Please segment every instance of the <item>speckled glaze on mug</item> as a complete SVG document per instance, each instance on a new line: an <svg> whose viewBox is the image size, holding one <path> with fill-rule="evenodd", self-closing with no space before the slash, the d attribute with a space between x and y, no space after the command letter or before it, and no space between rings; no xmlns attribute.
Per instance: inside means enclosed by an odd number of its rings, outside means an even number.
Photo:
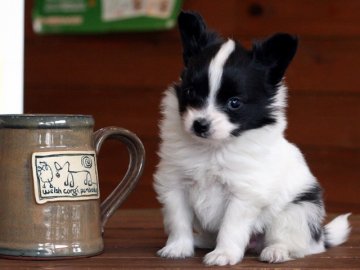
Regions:
<svg viewBox="0 0 360 270"><path fill-rule="evenodd" d="M116 127L107 127L93 132L94 121L91 116L79 115L0 115L0 256L28 259L53 259L95 255L102 252L104 246L102 236L105 223L133 189L143 170L145 153L143 145L136 135L124 129ZM127 146L130 157L130 163L126 174L111 194L100 204L98 190L96 156L100 150L102 143L109 138L119 140ZM70 156L92 155L92 160L78 160L78 166L74 163L54 160L60 154L62 161ZM36 197L36 186L40 189L42 193L46 200L42 201ZM77 189L77 194L69 195L66 191ZM38 161L35 165L34 153L38 154ZM66 171L62 169L67 165Z"/></svg>

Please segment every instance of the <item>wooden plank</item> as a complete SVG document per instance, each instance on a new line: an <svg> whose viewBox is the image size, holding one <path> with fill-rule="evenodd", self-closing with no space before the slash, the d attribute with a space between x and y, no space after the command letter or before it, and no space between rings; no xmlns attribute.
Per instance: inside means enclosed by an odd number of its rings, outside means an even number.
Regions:
<svg viewBox="0 0 360 270"><path fill-rule="evenodd" d="M49 269L49 268L58 270L61 269L116 269L204 269L205 266L202 262L202 257L197 257L180 260L176 260L157 258L137 257L136 259L132 258L124 258L102 259L98 258L78 259L73 261L53 262L25 262L19 267L19 263L11 262L7 262L3 264L2 269ZM314 258L301 259L291 262L280 264L273 264L269 265L265 263L260 262L255 258L245 258L241 263L231 268L232 269L305 269L358 269L359 262L359 258L326 258L322 259ZM225 267L212 267L212 269L222 269Z"/></svg>
<svg viewBox="0 0 360 270"><path fill-rule="evenodd" d="M238 34L245 36L261 36L276 32L288 32L303 36L310 36L314 38L335 37L339 38L357 36L360 34L360 17L358 16L360 9L360 5L359 1L353 0L342 1L332 0L289 0L285 1L281 0L242 0L244 1L230 0L222 1L221 4L215 0L189 0L185 2L184 9L196 10L202 14L211 27L227 35Z"/></svg>
<svg viewBox="0 0 360 270"><path fill-rule="evenodd" d="M358 14L360 2L355 0L340 1L334 0L293 0L287 1L277 0L241 1L231 0L223 1L220 6L216 0L186 1L185 8L199 10L208 18L212 26L224 34L239 38L249 46L250 39L264 37L274 32L284 31L299 34L301 39L299 52L286 77L295 90L312 91L359 92L360 80L355 67L360 66L359 18ZM177 29L167 32L109 35L98 35L69 36L59 35L47 36L27 35L25 46L25 87L38 87L39 83L50 88L58 86L64 87L78 85L85 87L89 85L115 86L119 88L127 86L155 86L162 89L177 78L181 68L181 50ZM26 1L26 31L31 33L31 12L33 1ZM253 5L259 5L263 11L261 16L252 16L248 14ZM306 30L317 32L310 36L300 34Z"/></svg>
<svg viewBox="0 0 360 270"><path fill-rule="evenodd" d="M360 118L360 96L356 95L329 95L331 94L323 95L312 94L306 95L298 95L290 91L288 117L289 127L288 125L287 133L290 140L303 145L313 145L325 147L360 148L360 126L359 122Z"/></svg>
<svg viewBox="0 0 360 270"><path fill-rule="evenodd" d="M202 257L209 251L197 249L194 257L180 260L172 260L160 258L156 255L156 251L165 244L166 238L162 231L163 231L160 212L157 210L145 210L127 210L117 211L106 227L104 236L105 244L105 249L102 254L94 257L71 260L49 261L29 261L0 259L0 269L7 269L89 269L170 269L203 269ZM232 267L234 269L295 269L357 269L360 261L360 215L350 217L350 221L353 227L353 230L348 241L344 244L338 247L332 248L325 252L282 264L270 264L262 263L257 260L257 256L251 254L247 254L241 263ZM223 269L223 267L211 267L215 269ZM334 217L330 214L329 219Z"/></svg>
<svg viewBox="0 0 360 270"><path fill-rule="evenodd" d="M293 66L289 69L288 80L296 90L321 91L344 91L359 92L359 78L354 67L360 64L359 21L358 11L360 3L355 0L340 1L334 0L298 0L284 1L280 0L242 1L231 0L223 1L220 6L216 0L195 0L185 2L185 9L200 10L212 26L224 34L241 39L248 47L253 37L262 38L272 33L282 31L299 34L302 41ZM43 84L51 88L57 85L67 86L82 85L104 85L116 87L154 85L161 89L177 78L181 68L181 50L177 29L165 32L111 35L70 35L37 36L32 33L31 12L33 1L29 0L26 4L26 30L27 36L25 44L25 86ZM261 16L251 16L248 11L258 4L263 11ZM301 33L308 30L317 32L309 36ZM154 65L161 76L154 74ZM341 37L346 34L346 39Z"/></svg>
<svg viewBox="0 0 360 270"><path fill-rule="evenodd" d="M153 87L161 91L177 79L182 68L180 40L169 40L165 34L154 34L154 36L142 35L94 38L90 37L38 37L26 40L25 53L25 89L41 87L47 87L49 91L60 88L67 93L71 90L75 91L79 88L85 89L89 87L110 88L146 88ZM352 93L360 93L360 79L355 67L360 65L360 39L334 40L318 40L301 39L298 52L287 73L287 80L293 91ZM250 40L244 40L249 47Z"/></svg>
<svg viewBox="0 0 360 270"><path fill-rule="evenodd" d="M314 38L334 37L345 38L360 34L360 30L359 26L360 22L359 15L360 5L359 1L355 0L337 1L339 0L289 0L285 1L281 0L256 0L258 1L246 0L241 1L235 0L227 0L220 3L216 0L186 0L183 9L188 10L195 10L201 13L211 27L227 35L232 35L237 32L243 36L257 37L280 31L294 33L303 36L310 36ZM35 36L32 29L31 12L34 0L26 0L25 24L26 36L31 37Z"/></svg>
<svg viewBox="0 0 360 270"><path fill-rule="evenodd" d="M303 39L300 36L299 45L299 50L295 57L286 74L286 78L291 88L290 89L294 91L309 92L323 94L333 93L339 94L352 93L358 95L360 92L360 78L355 72L357 65L360 65L360 39L338 40L329 40L319 41Z"/></svg>
<svg viewBox="0 0 360 270"><path fill-rule="evenodd" d="M359 200L360 188L359 180L360 178L360 170L358 169L360 164L360 149L342 148L314 147L303 145L299 145L311 169L325 190L325 203L329 211L360 213L360 204ZM136 207L134 208L155 207L159 207L154 190L152 186L153 176L158 160L156 153L158 146L157 140L147 139L143 139L147 153L147 160L144 172L139 184L134 191L126 201L123 206L125 208ZM101 181L101 193L103 198L109 194L116 184L115 180L119 178L119 165L123 166L122 170L125 171L127 162L121 162L121 158L117 159L117 151L116 146L109 142L103 146L108 146L101 154L99 158L99 174ZM125 153L123 159L127 159Z"/></svg>
<svg viewBox="0 0 360 270"><path fill-rule="evenodd" d="M53 37L49 38L39 37L28 42L25 49L25 88L45 86L49 89L62 87L64 91L68 87L79 87L98 86L121 89L127 87L155 87L161 90L173 82L177 80L182 68L180 41L168 41L165 36L151 39L139 38L139 35L128 38L120 37L116 39L103 37L98 39L83 37L82 39ZM309 92L317 92L360 93L360 79L357 75L357 68L360 64L360 40L333 40L317 41L301 39L298 52L287 73L287 80L294 91ZM250 40L244 41L249 47Z"/></svg>
<svg viewBox="0 0 360 270"><path fill-rule="evenodd" d="M287 134L290 140L300 146L309 162L310 166L326 190L326 202L330 210L360 212L360 206L358 198L360 173L358 169L360 162L360 126L356 124L360 118L359 97L350 95L345 96L329 95L299 95L291 92L289 115L289 127ZM31 91L32 95L27 97L27 105L33 109L26 112L51 113L77 113L94 114L96 121L96 128L112 125L122 126L137 133L143 141L147 152L147 158L144 175L138 187L125 203L123 207L159 207L152 186L152 176L158 161L156 153L159 141L157 123L159 118L158 105L161 93L150 89L123 89L126 95L116 89L108 89L105 96L101 90L75 90L71 91L74 100L80 100L90 92L94 96L85 99L80 103L69 103L66 95L58 91L49 92L45 89L38 88ZM99 172L102 185L101 192L103 198L108 195L127 168L127 152L121 145L115 142L107 142L99 156ZM52 100L52 107L48 108L47 101Z"/></svg>
<svg viewBox="0 0 360 270"><path fill-rule="evenodd" d="M355 213L360 211L360 203L359 199L360 189L360 185L359 181L360 177L360 172L359 168L360 162L360 150L342 149L333 149L333 150L324 148L320 149L303 148L304 152L310 167L324 189L324 196L327 207L330 211L340 211L349 212L354 211Z"/></svg>
<svg viewBox="0 0 360 270"><path fill-rule="evenodd" d="M99 88L90 86L86 88L69 87L63 92L61 87L50 89L46 87L28 88L25 97L25 111L29 113L71 113L90 114L94 115L96 122L96 128L112 125L122 126L135 132L142 138L152 138L158 136L158 122L160 118L159 107L162 91L155 88ZM327 147L360 148L360 127L358 123L360 118L360 95L332 95L300 94L296 91L289 90L290 97L288 114L289 118L289 127L286 133L290 139L298 144L322 146ZM68 97L71 92L71 102ZM51 106L48 105L51 99Z"/></svg>

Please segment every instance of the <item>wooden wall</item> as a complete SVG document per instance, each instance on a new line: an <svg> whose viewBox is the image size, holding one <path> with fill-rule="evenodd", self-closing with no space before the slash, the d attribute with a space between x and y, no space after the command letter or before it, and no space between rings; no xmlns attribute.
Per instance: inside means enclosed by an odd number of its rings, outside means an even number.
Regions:
<svg viewBox="0 0 360 270"><path fill-rule="evenodd" d="M186 0L183 8L197 10L204 16L210 27L228 36L241 40L246 46L250 46L252 40L261 38L280 31L296 34L300 37L300 47L294 61L288 71L287 80L290 90L287 137L302 149L313 171L325 189L325 198L328 211L351 211L360 213L360 18L360 0L339 1L335 0ZM31 13L32 1L26 0L25 79L25 113L61 113L92 114L96 121L96 128L112 125L122 126L138 134L147 149L147 160L144 174L139 185L123 206L135 208L143 207L150 208L159 206L152 188L152 176L157 162L159 103L163 91L172 81L177 80L181 67L181 49L177 30L152 33L119 33L107 35L39 36L33 33L31 25ZM99 156L99 170L103 197L107 195L126 168L127 159L126 151L119 143L108 142Z"/></svg>

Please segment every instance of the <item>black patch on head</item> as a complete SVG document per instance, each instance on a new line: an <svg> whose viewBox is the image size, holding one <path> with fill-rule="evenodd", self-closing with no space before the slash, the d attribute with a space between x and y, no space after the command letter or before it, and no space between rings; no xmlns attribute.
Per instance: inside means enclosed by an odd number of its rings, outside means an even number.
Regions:
<svg viewBox="0 0 360 270"><path fill-rule="evenodd" d="M179 103L180 114L184 112L188 106L195 108L200 108L206 104L209 93L209 87L208 68L211 60L215 55L223 42L222 38L216 33L208 30L204 20L197 12L180 12L178 19L178 25L183 47L183 58L185 67L181 75L181 81L175 88Z"/></svg>
<svg viewBox="0 0 360 270"><path fill-rule="evenodd" d="M229 57L225 63L223 73L221 85L217 95L217 102L222 111L227 114L229 119L233 124L237 124L238 128L232 131L232 136L239 136L243 131L260 128L264 126L276 123L275 110L282 110L282 108L274 108L272 105L287 67L291 61L296 51L297 45L297 39L291 35L285 34L277 34L264 41L256 43L251 51L246 50L237 44L235 50ZM234 97L239 98L242 102L242 106L237 110L229 109L229 101Z"/></svg>
<svg viewBox="0 0 360 270"><path fill-rule="evenodd" d="M209 95L209 85L208 70L210 62L219 50L221 43L219 43L204 49L202 53L198 55L194 55L191 59L189 59L188 65L183 71L181 78L181 82L177 85L176 90L177 95L179 103L179 108L181 114L186 110L186 107L198 108L199 109L207 104L207 99ZM189 90L192 93L189 96Z"/></svg>
<svg viewBox="0 0 360 270"><path fill-rule="evenodd" d="M225 64L222 77L221 85L216 98L217 104L222 111L227 114L230 121L234 124L238 124L239 127L232 132L232 135L236 136L240 135L243 131L259 128L276 122L271 107L274 97L277 91L277 86L273 86L266 83L266 71L255 67L252 62L252 56L251 52L247 51L238 44L237 44L234 52L230 55ZM237 110L232 110L229 106L229 100L234 97L238 97L243 105Z"/></svg>
<svg viewBox="0 0 360 270"><path fill-rule="evenodd" d="M317 207L322 208L324 207L322 195L322 189L318 183L316 183L311 187L307 190L297 195L295 198L292 202L295 204L300 204L305 202L314 204ZM308 221L308 224L312 238L313 240L318 241L320 240L323 233L322 224L319 222L321 222L321 218L319 218L317 223L312 222Z"/></svg>

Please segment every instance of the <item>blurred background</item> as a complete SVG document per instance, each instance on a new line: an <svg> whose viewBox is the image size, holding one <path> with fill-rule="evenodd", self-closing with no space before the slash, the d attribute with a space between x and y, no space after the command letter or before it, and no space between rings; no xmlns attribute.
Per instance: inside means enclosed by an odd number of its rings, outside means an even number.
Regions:
<svg viewBox="0 0 360 270"><path fill-rule="evenodd" d="M195 10L202 14L210 27L225 36L239 40L249 49L252 41L266 37L276 32L288 32L299 36L300 44L298 52L286 75L289 91L289 124L286 134L287 138L299 146L303 152L312 170L325 190L325 199L328 212L360 212L360 15L360 0L223 0L184 0L182 8L186 10ZM172 82L177 80L182 67L180 40L176 27L168 30L139 32L117 32L102 34L38 34L34 32L32 16L34 0L25 0L24 87L24 113L64 113L93 115L96 122L96 129L111 125L120 126L135 132L143 142L147 153L145 170L139 184L123 206L127 208L159 208L152 186L152 175L157 164L159 104L163 92ZM106 142L98 159L102 198L108 195L127 168L127 151L118 142ZM96 5L96 0L88 1Z"/></svg>

